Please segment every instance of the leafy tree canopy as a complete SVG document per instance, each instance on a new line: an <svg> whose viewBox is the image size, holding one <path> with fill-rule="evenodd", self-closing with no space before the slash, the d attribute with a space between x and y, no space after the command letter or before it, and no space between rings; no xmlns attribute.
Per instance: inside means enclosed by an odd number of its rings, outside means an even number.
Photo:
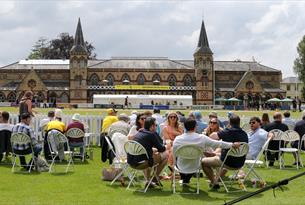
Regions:
<svg viewBox="0 0 305 205"><path fill-rule="evenodd" d="M297 57L294 61L294 65L293 70L294 68L295 73L299 74L298 75L299 80L303 82L304 85L305 83L305 37L304 35L302 39L299 43L297 47L298 56ZM305 97L305 92L304 88L302 92L303 98Z"/></svg>
<svg viewBox="0 0 305 205"><path fill-rule="evenodd" d="M33 47L29 56L27 57L30 59L69 59L70 57L70 51L74 43L74 38L67 33L60 33L57 39L49 40L44 37L40 37ZM95 59L97 54L93 52L95 48L92 44L86 41L85 43L87 50L89 58L90 59Z"/></svg>

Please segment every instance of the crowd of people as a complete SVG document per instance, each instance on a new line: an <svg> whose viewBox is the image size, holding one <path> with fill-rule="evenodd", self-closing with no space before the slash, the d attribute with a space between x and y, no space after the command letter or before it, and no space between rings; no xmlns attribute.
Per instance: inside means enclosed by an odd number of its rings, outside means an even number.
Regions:
<svg viewBox="0 0 305 205"><path fill-rule="evenodd" d="M163 117L158 109L154 109L153 112L149 111L142 112L138 111L132 111L130 115L122 113L118 115L114 108L110 108L106 110L107 116L102 120L100 141L101 149L101 158L104 162L109 159L112 163L116 156L112 156L109 153L108 145L105 139L107 137L113 144L119 156L125 157L129 165L135 168L139 168L144 169L145 178L149 179L151 174L150 167L157 165L156 175L161 176L165 166L168 170L168 175L152 179L151 187L162 186L160 180L172 179L175 165L186 172L180 173L181 185L187 185L190 181L193 175L188 172L188 169L196 164L200 163L203 171L210 182L211 189L219 189L219 176L215 174L215 170L221 166L230 148L239 148L241 143L248 143L249 147L249 151L247 155L242 157L226 157L225 166L221 172L220 176L224 176L229 168L238 168L242 167L246 159L256 159L267 139L274 137L269 132L275 129L283 131L289 130L295 130L302 137L305 133L305 110L302 114L303 118L296 122L290 118L290 114L287 110L283 115L279 112L274 113L272 122L270 122L269 115L265 112L261 118L255 116L251 117L249 121L250 131L241 129L241 121L240 117L232 112L228 112L228 120L223 121L219 119L216 112L211 112L208 116L207 120L203 120L202 112L198 111L191 111L187 116L179 111L167 111ZM33 147L34 155L37 158L43 150L45 159L50 159L50 152L48 143L46 139L49 132L56 131L65 134L69 129L76 128L84 131L84 125L80 119L80 114L75 113L72 118L72 122L66 125L62 122L62 109L57 109L49 111L47 117L40 121L39 127L44 136L44 141L39 141L37 135L30 126L34 112L31 106L31 93L26 93L23 99L20 103L20 122L14 125L9 124L9 113L5 111L0 112L0 163L4 156L7 157L12 149L15 154L23 154L29 152L30 146ZM176 158L175 153L179 147L189 144L196 145L202 150L202 159L200 162ZM146 155L135 156L126 154L124 150L124 144L129 140L133 140L141 144L146 150L148 154L148 159ZM31 144L27 146L18 146L10 147L9 135L22 132L31 137ZM80 152L84 152L83 146L84 142L82 138L77 139L69 138L69 144L72 151L77 147L81 147ZM267 158L269 162L269 166L273 166L279 156L276 152L266 152ZM269 149L278 149L280 141L274 141L270 140ZM20 158L21 165L27 170L31 162L27 163L22 155ZM64 146L60 150L59 160L64 160ZM291 144L292 147L299 147L300 140ZM295 154L295 164L301 162ZM304 143L300 146L304 149Z"/></svg>
<svg viewBox="0 0 305 205"><path fill-rule="evenodd" d="M177 161L176 165L180 168L187 170L189 166L193 163L186 160L175 158L175 152L180 146L188 144L196 145L203 150L202 169L211 183L210 186L215 189L219 188L218 177L214 172L215 169L220 167L225 158L228 151L231 147L238 148L241 143L248 143L249 147L249 151L246 156L238 158L228 157L225 162L225 168L221 171L221 176L225 175L228 168L238 168L243 166L246 159L256 159L267 139L274 137L268 132L274 129L278 129L284 132L289 129L294 130L302 137L305 133L305 112L303 112L303 119L297 122L290 118L290 114L288 111L284 112L284 119L280 112L275 112L273 116L273 121L270 122L268 113L263 113L262 118L255 116L250 118L249 122L250 130L244 131L241 127L241 121L238 115L231 112L228 113L228 121L221 121L218 117L216 112L210 112L208 121L202 120L202 113L199 111L192 111L186 116L179 111L175 112L166 112L164 116L160 116L160 110L154 108L153 112L148 111L142 112L132 111L129 117L125 114L121 114L116 118L117 112L112 108L107 110L108 114L103 121L102 130L102 138L107 135L114 141L114 146L119 148L117 150L126 155L122 150L123 144L129 140L133 140L144 146L148 153L148 159L147 164L140 163L147 157L143 156L133 156L127 155L127 159L129 164L134 167L141 166L148 167L144 173L147 179L149 178L149 167L158 164L157 171L158 176L166 166L169 171L168 177L162 176L161 179L170 179L173 177L174 161ZM278 153L274 152L266 152L268 162L270 166L274 166L274 162L278 159ZM181 180L181 184L188 184L193 174L180 173ZM268 149L277 150L280 142L271 140ZM153 179L153 186L160 184L158 179ZM113 134L117 132L120 133L120 141ZM292 147L297 147L299 141L292 143Z"/></svg>

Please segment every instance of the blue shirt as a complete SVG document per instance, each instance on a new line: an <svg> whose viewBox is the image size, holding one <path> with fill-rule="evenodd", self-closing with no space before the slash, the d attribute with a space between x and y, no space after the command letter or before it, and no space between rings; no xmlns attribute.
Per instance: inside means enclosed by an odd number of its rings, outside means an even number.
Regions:
<svg viewBox="0 0 305 205"><path fill-rule="evenodd" d="M252 160L256 159L264 144L267 140L268 134L268 132L267 132L261 128L259 128L254 131L252 131L248 134L249 148L249 155Z"/></svg>

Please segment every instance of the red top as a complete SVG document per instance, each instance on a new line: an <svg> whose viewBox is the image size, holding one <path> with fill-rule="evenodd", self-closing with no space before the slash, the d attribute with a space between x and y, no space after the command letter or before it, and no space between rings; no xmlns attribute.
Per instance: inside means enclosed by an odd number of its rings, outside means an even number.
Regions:
<svg viewBox="0 0 305 205"><path fill-rule="evenodd" d="M84 124L78 121L75 121L71 123L67 126L67 131L72 128L78 128L82 130L83 132L84 130ZM69 140L69 142L83 142L83 138L68 138Z"/></svg>

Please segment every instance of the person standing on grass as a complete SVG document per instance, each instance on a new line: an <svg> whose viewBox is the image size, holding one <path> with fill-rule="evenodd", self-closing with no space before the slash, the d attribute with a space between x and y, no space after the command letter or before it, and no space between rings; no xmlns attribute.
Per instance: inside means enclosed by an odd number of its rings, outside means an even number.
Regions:
<svg viewBox="0 0 305 205"><path fill-rule="evenodd" d="M34 116L34 112L36 113L32 108L33 92L31 91L26 91L19 104L19 121L21 121L21 120L20 116L24 113L29 113L33 118Z"/></svg>

